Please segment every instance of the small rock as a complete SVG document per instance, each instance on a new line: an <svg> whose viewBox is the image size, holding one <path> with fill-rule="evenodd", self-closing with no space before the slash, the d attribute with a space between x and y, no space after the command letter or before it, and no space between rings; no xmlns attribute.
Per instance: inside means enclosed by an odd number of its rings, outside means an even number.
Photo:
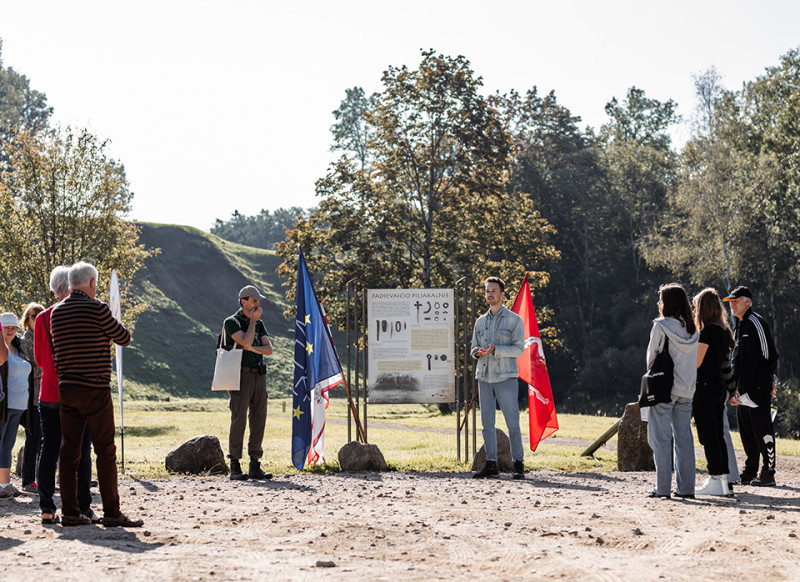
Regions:
<svg viewBox="0 0 800 582"><path fill-rule="evenodd" d="M604 544L604 540L603 538L598 536L596 539L595 543L599 545L603 545Z"/></svg>
<svg viewBox="0 0 800 582"><path fill-rule="evenodd" d="M640 528L636 528L633 530L633 534L636 535L644 535Z"/></svg>
<svg viewBox="0 0 800 582"><path fill-rule="evenodd" d="M326 561L318 560L316 563L316 567L323 568L330 568L335 567L335 563L332 561Z"/></svg>

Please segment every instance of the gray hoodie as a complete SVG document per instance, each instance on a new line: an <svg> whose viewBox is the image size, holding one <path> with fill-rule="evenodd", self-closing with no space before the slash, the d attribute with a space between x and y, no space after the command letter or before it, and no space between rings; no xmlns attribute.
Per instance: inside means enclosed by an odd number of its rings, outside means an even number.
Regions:
<svg viewBox="0 0 800 582"><path fill-rule="evenodd" d="M699 331L691 335L679 319L671 317L660 317L654 321L647 350L647 368L649 369L658 353L662 350L665 336L669 338L669 353L674 363L674 382L671 394L673 400L678 397L693 398L695 390L697 370L697 345L699 337Z"/></svg>

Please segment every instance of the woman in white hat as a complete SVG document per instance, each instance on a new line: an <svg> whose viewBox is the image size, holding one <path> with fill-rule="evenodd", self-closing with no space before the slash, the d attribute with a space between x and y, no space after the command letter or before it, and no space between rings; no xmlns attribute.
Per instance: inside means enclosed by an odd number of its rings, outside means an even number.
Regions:
<svg viewBox="0 0 800 582"><path fill-rule="evenodd" d="M20 495L20 491L15 488L10 482L10 470L13 450L21 417L28 408L32 384L32 365L23 358L20 352L20 340L16 336L20 324L15 314L7 312L0 314L0 324L2 324L3 338L8 354L6 362L2 364L2 377L7 409L6 422L0 428L0 497L12 497Z"/></svg>

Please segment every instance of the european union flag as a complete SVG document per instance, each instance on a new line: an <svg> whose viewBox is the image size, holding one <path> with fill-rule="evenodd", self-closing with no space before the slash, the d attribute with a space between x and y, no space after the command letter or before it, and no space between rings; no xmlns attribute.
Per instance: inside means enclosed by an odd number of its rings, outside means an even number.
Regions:
<svg viewBox="0 0 800 582"><path fill-rule="evenodd" d="M294 376L292 426L292 462L296 468L302 469L311 448L313 459L321 458L328 391L343 381L342 369L321 304L317 299L301 247L299 249L296 295L296 310L294 360Z"/></svg>

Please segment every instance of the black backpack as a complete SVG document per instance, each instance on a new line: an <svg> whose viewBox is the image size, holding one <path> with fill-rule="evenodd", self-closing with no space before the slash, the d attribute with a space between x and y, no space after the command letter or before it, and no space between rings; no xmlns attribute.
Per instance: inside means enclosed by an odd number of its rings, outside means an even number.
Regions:
<svg viewBox="0 0 800 582"><path fill-rule="evenodd" d="M650 368L642 379L639 403L639 407L647 407L662 403L667 403L671 402L671 392L674 381L674 363L668 351L669 340L665 335L665 340L663 348L661 352L657 354Z"/></svg>

